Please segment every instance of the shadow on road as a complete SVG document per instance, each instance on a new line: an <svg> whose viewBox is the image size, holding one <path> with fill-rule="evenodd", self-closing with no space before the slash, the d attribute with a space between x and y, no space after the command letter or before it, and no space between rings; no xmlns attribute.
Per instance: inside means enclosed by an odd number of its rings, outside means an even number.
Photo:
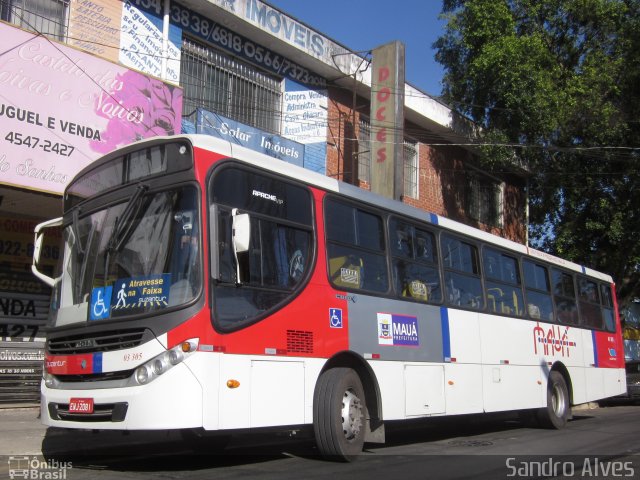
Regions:
<svg viewBox="0 0 640 480"><path fill-rule="evenodd" d="M99 430L71 430L49 427L42 443L42 453L47 458L73 463L75 468L127 471L150 472L209 469L262 463L287 458L319 459L311 431L303 432L300 439L278 436L272 433L252 433L234 436L226 449L220 450L214 445L208 450L206 440L194 451L192 442L186 443L178 431L134 431L130 432ZM459 446L465 443L464 438L516 429L529 428L529 420L524 416L513 413L490 414L421 419L407 422L388 422L386 426L387 436L385 445L365 444L365 452L374 454L385 448L451 439L451 446ZM581 414L573 419L588 418L588 415ZM469 441L475 444L482 445L482 441Z"/></svg>

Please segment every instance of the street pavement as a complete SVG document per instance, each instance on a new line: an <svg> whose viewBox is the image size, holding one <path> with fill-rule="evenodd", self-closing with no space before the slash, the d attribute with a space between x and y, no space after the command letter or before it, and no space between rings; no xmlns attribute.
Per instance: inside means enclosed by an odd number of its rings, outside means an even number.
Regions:
<svg viewBox="0 0 640 480"><path fill-rule="evenodd" d="M46 433L47 427L41 424L39 416L40 412L39 407L30 407L28 408L0 408L0 422L2 433L0 436L0 455L6 456L13 455L37 455L41 454L42 441Z"/></svg>
<svg viewBox="0 0 640 480"><path fill-rule="evenodd" d="M130 454L134 452L136 446L152 444L159 448L165 446L173 451L182 445L182 440L178 432L162 431L132 432L113 431L75 430L55 428L49 428L41 423L39 406L27 408L0 408L0 423L1 427L0 444L0 456L42 456L53 457L57 455L65 455L73 452L78 455L101 455L105 453Z"/></svg>
<svg viewBox="0 0 640 480"><path fill-rule="evenodd" d="M31 455L39 455L54 456L74 452L80 455L89 456L93 454L101 455L107 453L131 455L135 452L135 446L154 444L154 453L165 448L175 453L176 449L186 449L179 432L171 431L136 431L132 432L112 431L73 430L54 428L49 428L40 422L40 408L35 406L26 408L0 408L0 423L1 427L0 444L0 456ZM583 409L595 408L597 404L574 407L574 412Z"/></svg>

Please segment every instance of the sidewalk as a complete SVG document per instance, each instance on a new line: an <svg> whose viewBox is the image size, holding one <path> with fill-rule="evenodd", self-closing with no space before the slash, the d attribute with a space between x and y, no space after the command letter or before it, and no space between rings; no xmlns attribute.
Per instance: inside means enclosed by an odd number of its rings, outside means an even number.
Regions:
<svg viewBox="0 0 640 480"><path fill-rule="evenodd" d="M0 423L2 430L0 437L0 457L17 456L83 456L90 457L104 455L134 455L147 452L150 446L156 451L178 451L184 448L180 433L173 431L141 431L129 432L85 429L85 430L51 428L42 424L39 417L40 411L39 407L27 408L0 408Z"/></svg>
<svg viewBox="0 0 640 480"><path fill-rule="evenodd" d="M0 435L0 455L40 455L41 451L42 443L46 433L47 427L41 424L39 417L40 411L40 407L27 407L25 408L4 408L0 409L0 423L2 426L2 435Z"/></svg>

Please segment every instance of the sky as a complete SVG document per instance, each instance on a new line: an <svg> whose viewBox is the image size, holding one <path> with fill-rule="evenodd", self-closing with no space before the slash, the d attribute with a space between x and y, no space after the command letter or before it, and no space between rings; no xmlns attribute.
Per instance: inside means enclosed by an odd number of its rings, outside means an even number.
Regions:
<svg viewBox="0 0 640 480"><path fill-rule="evenodd" d="M335 41L354 51L367 51L386 43L397 40L405 43L406 71L406 82L433 96L440 96L442 88L441 84L443 69L434 59L435 52L431 45L442 35L445 22L438 19L442 5L442 0L397 0L393 1L373 0L324 0L320 2L309 0L266 0L272 5Z"/></svg>

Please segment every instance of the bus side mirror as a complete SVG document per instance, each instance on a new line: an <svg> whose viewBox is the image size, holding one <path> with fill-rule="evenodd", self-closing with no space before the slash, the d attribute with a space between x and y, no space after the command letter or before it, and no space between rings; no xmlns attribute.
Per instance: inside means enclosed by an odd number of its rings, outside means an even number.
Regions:
<svg viewBox="0 0 640 480"><path fill-rule="evenodd" d="M243 283L241 272L241 263L239 255L249 252L251 228L251 222L249 214L239 214L237 209L233 209L232 214L232 233L233 249L236 262L237 274L236 281L238 284Z"/></svg>
<svg viewBox="0 0 640 480"><path fill-rule="evenodd" d="M35 237L34 240L34 247L32 269L33 274L42 281L51 287L53 287L55 283L55 279L44 274L38 270L38 265L40 261L40 256L44 239L44 229L48 228L61 226L64 218L60 217L36 225L34 232Z"/></svg>
<svg viewBox="0 0 640 480"><path fill-rule="evenodd" d="M250 236L250 218L249 214L237 214L237 209L234 209L233 216L233 222L232 226L233 230L233 244L235 253L244 253L249 250Z"/></svg>

